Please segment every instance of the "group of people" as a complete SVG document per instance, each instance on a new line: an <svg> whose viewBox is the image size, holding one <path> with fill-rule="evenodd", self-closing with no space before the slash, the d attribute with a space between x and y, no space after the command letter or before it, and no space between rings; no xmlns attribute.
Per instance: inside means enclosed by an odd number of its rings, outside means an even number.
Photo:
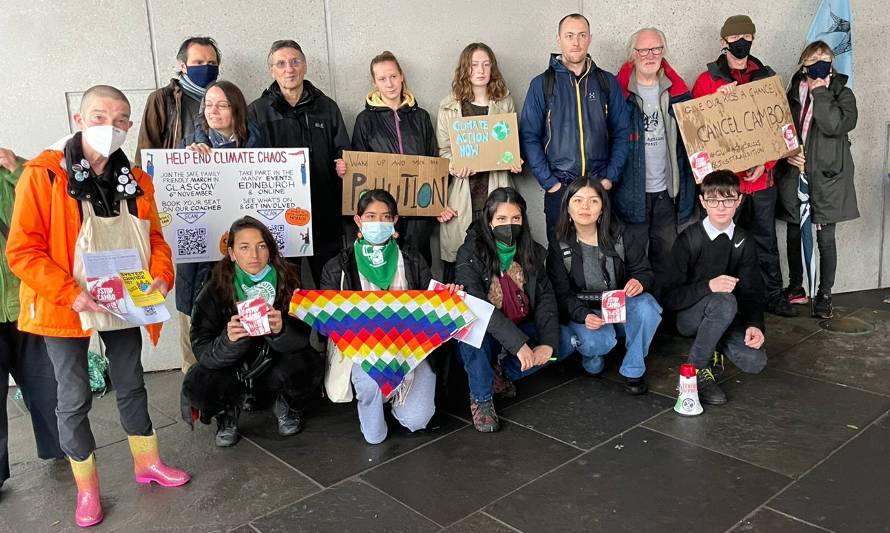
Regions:
<svg viewBox="0 0 890 533"><path fill-rule="evenodd" d="M573 13L559 21L557 45L546 70L531 81L519 121L522 156L510 170L480 172L452 165L447 207L436 218L400 217L392 194L379 188L363 194L353 217L341 217L343 149L451 158L448 129L454 118L516 111L492 48L472 42L460 54L449 94L439 104L436 126L409 89L397 57L386 51L370 62L371 89L350 137L337 104L306 79L307 58L295 40L274 41L266 59L273 83L250 105L235 83L218 79L222 57L215 40L191 37L179 47L177 77L148 97L134 166L120 148L132 124L128 99L120 90L102 84L86 91L74 119L79 130L29 161L0 149L0 345L0 392L4 397L9 372L21 387L32 418L41 458L68 457L77 483L76 524L86 527L103 519L89 413L91 400L86 360L90 331L82 329L81 317L104 312L85 288L81 253L95 238L87 225L122 224L114 245L136 248L154 281L149 289L165 295L175 282L183 358L183 417L215 424L218 447L237 444L239 411L272 406L282 437L300 432L309 403L319 396L327 362L310 341L311 328L286 312L292 291L304 287L297 264L282 257L267 226L250 216L234 221L227 235L225 258L214 262L175 265L161 230L151 179L138 166L143 148L186 148L204 152L224 148L309 147L314 254L308 260L314 285L320 289L376 291L427 289L437 222L446 291L464 291L495 306L480 347L453 342L419 364L389 397L357 364L350 369L362 434L369 444L381 443L387 436L386 409L410 432L425 428L435 410L438 371L434 356L461 362L468 377L473 425L482 433L499 430L493 399L517 394L514 381L577 352L587 373L597 376L620 339L625 343L620 370L628 394L646 394L645 359L663 316L669 313L679 334L695 337L688 358L697 368L701 402L720 405L728 400L718 384L726 355L741 371L756 373L765 367L764 311L794 317L794 305L815 297L814 315L832 317L831 293L836 267L835 224L858 217L848 134L856 125L856 103L845 76L832 69L832 48L819 41L805 47L787 93L804 152L736 174L720 169L695 183L671 105L715 92L731 93L736 86L775 74L750 53L757 30L747 15L730 16L720 30L719 54L690 88L667 61L666 35L655 28L640 29L629 38L626 61L613 76L588 55L591 38L587 18ZM137 482L176 486L189 482L189 473L162 463L149 414L140 358L142 335L137 327L101 331L123 426L129 437ZM807 178L820 255L820 291L808 296L802 287L798 182ZM511 179L527 162L543 190L548 247L533 241L528 207ZM235 303L258 296L267 302L270 334L249 336ZM626 322L605 323L599 301L610 289L626 292ZM777 208L788 223L789 286L783 290L775 226ZM8 476L5 411L0 418L0 485ZM149 338L156 343L161 325L147 326Z"/></svg>

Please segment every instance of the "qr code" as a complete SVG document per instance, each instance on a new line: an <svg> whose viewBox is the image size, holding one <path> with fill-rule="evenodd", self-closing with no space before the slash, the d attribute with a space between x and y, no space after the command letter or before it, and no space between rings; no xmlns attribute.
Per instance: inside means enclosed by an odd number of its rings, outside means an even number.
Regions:
<svg viewBox="0 0 890 533"><path fill-rule="evenodd" d="M286 245L285 226L283 225L269 225L268 228L272 234L281 255L285 252Z"/></svg>
<svg viewBox="0 0 890 533"><path fill-rule="evenodd" d="M176 239L178 256L202 256L207 255L207 249L208 245L207 238L207 228L182 228L177 230Z"/></svg>

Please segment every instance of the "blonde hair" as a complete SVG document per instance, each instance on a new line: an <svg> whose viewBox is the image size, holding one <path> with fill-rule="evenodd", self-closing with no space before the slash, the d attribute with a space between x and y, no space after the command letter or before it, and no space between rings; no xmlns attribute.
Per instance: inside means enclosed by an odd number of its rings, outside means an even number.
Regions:
<svg viewBox="0 0 890 533"><path fill-rule="evenodd" d="M661 57L666 57L668 52L666 36L661 30L653 27L649 27L645 28L642 28L633 33L628 40L626 48L626 61L633 61L637 41L639 36L644 32L654 32L660 37L662 45L664 49Z"/></svg>
<svg viewBox="0 0 890 533"><path fill-rule="evenodd" d="M374 66L381 63L388 62L393 62L396 66L399 73L402 77L402 95L404 95L408 89L404 74L399 62L395 56L391 51L385 50L371 59L370 66L370 74L373 82L375 78L374 71Z"/></svg>

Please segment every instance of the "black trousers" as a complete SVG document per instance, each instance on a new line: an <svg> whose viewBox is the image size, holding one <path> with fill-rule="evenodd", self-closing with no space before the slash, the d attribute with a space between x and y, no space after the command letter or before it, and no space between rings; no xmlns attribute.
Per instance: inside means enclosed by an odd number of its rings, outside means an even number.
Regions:
<svg viewBox="0 0 890 533"><path fill-rule="evenodd" d="M240 403L241 396L248 392L255 393L262 402L282 396L291 409L300 410L305 409L311 400L320 395L320 385L323 378L324 364L321 355L311 349L299 352L284 354L272 351L273 365L259 376L254 378L250 389L237 376L235 367L220 369L210 369L199 364L190 368L183 381L183 394L192 407L201 411L204 421L213 416Z"/></svg>
<svg viewBox="0 0 890 533"><path fill-rule="evenodd" d="M765 290L766 301L771 302L780 297L782 286L782 277L780 267L778 247L775 225L775 217L778 189L774 186L769 188L749 194L743 195L744 199L737 215L736 223L743 227L754 240L756 246L757 256Z"/></svg>
<svg viewBox="0 0 890 533"><path fill-rule="evenodd" d="M59 445L59 437L55 411L56 407L57 387L52 365L48 357L43 339L38 336L18 331L16 322L0 322L0 483L10 477L8 449L8 425L7 414L8 376L12 375L22 392L25 404L29 412L37 446L38 455L41 459L60 458L65 456Z"/></svg>
<svg viewBox="0 0 890 533"><path fill-rule="evenodd" d="M640 224L627 224L625 231L625 240L633 239L648 243L648 257L654 273L655 284L651 291L656 300L660 298L662 285L668 281L673 261L671 251L677 235L676 213L673 202L667 191L652 193L646 193L646 202L647 222Z"/></svg>
<svg viewBox="0 0 890 533"><path fill-rule="evenodd" d="M830 296L834 284L837 265L837 253L835 236L836 224L823 224L818 231L814 225L819 253L819 292ZM801 287L803 283L803 262L801 246L801 231L798 223L788 223L786 235L787 254L789 266L789 286L794 287Z"/></svg>

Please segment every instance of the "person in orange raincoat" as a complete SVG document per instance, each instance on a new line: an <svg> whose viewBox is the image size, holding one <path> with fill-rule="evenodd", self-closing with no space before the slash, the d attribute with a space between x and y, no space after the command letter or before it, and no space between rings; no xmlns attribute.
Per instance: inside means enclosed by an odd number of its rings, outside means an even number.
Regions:
<svg viewBox="0 0 890 533"><path fill-rule="evenodd" d="M133 166L120 148L131 125L129 103L122 91L102 84L85 91L79 112L73 116L80 131L27 163L18 183L6 254L11 271L21 279L19 330L43 336L58 384L58 424L61 447L70 460L78 490L74 521L81 527L95 525L103 519L94 452L96 445L88 419L92 398L89 386L87 356L91 330L82 330L79 312L104 312L97 302L74 279L75 246L85 215L102 218L132 216L149 221L150 254L145 265L154 280L148 292L159 291L165 296L174 279L170 248L164 240L153 195L151 177ZM160 462L156 435L149 416L141 362L142 335L138 327L99 332L110 362L109 371L116 393L121 422L128 437L135 464L135 481L176 487L189 481L189 474ZM157 343L160 325L148 327L152 342Z"/></svg>

